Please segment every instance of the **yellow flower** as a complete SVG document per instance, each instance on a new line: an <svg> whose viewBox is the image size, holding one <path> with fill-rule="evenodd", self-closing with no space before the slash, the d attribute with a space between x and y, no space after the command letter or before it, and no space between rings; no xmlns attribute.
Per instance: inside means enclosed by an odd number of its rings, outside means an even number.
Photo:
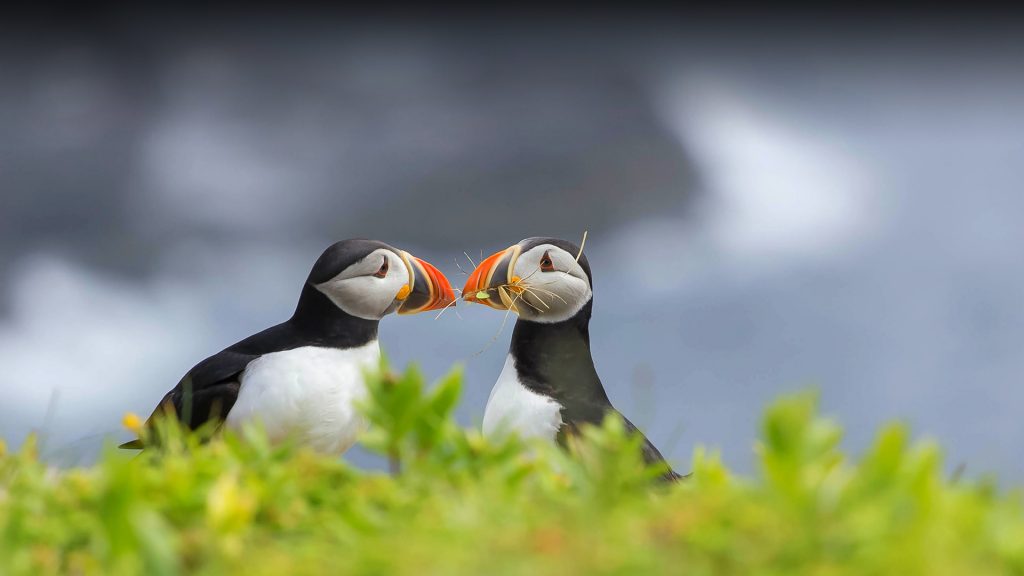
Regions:
<svg viewBox="0 0 1024 576"><path fill-rule="evenodd" d="M131 412L127 412L122 419L122 425L128 430L139 435L143 428L143 422L139 416Z"/></svg>
<svg viewBox="0 0 1024 576"><path fill-rule="evenodd" d="M216 482L207 495L207 517L210 524L221 530L230 532L240 530L250 522L255 512L256 506L256 500L253 495L247 492L239 485L238 478L233 475L223 475Z"/></svg>

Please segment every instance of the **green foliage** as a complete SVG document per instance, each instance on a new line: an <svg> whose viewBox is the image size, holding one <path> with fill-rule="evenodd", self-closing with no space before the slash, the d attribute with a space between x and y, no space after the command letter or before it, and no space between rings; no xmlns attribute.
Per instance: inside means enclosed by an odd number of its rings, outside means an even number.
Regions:
<svg viewBox="0 0 1024 576"><path fill-rule="evenodd" d="M751 479L731 475L714 452L695 450L690 480L667 486L651 482L659 471L644 469L637 445L617 419L588 431L567 451L511 439L495 442L454 425L451 414L459 395L462 374L455 370L427 391L421 374L412 368L399 376L384 371L370 377L365 413L373 425L364 444L393 460L397 475L356 470L339 459L321 457L295 446L273 446L256 427L206 443L168 424L157 427L160 448L136 456L109 448L94 467L59 471L38 460L33 440L11 454L0 445L0 574L481 574L622 574L655 573L718 574L1024 574L1024 507L1019 493L1003 494L989 483L945 480L936 446L910 443L904 427L887 426L860 461L851 461L839 451L840 427L818 415L813 394L784 398L767 409L758 451L759 472Z"/></svg>

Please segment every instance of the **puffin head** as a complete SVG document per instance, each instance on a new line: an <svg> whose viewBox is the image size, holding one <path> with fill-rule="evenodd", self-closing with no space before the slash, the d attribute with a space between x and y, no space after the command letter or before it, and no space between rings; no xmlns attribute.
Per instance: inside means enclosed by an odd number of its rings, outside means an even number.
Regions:
<svg viewBox="0 0 1024 576"><path fill-rule="evenodd" d="M483 260L469 276L462 294L462 300L488 305L493 308L513 311L522 319L544 323L562 322L575 316L592 298L592 281L589 263L576 244L560 239L535 237L525 239Z"/></svg>
<svg viewBox="0 0 1024 576"><path fill-rule="evenodd" d="M339 241L326 249L314 265L307 280L307 284L324 295L338 308L349 315L369 320L378 320L389 313L411 314L445 307L454 301L453 291L447 279L435 266L406 252L379 241L359 239Z"/></svg>

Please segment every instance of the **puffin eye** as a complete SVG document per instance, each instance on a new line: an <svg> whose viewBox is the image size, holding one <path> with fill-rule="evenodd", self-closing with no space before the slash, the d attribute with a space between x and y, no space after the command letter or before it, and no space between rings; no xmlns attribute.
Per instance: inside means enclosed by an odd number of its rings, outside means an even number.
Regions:
<svg viewBox="0 0 1024 576"><path fill-rule="evenodd" d="M540 261L540 270L546 272L550 272L555 270L553 262L548 252L545 252Z"/></svg>
<svg viewBox="0 0 1024 576"><path fill-rule="evenodd" d="M389 266L389 259L385 256L382 264L380 268L372 275L378 278L385 278L388 272Z"/></svg>

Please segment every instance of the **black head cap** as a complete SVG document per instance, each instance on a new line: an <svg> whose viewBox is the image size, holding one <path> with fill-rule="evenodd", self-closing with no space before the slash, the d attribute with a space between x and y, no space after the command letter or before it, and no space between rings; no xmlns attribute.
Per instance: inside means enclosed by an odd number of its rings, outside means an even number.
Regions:
<svg viewBox="0 0 1024 576"><path fill-rule="evenodd" d="M590 266L585 254L581 253L580 247L572 242L562 239L546 237L532 237L521 240L518 244L521 248L523 252L527 251L539 245L548 244L555 246L565 251L575 257L579 254L578 263L586 275L592 288L593 286L593 280Z"/></svg>
<svg viewBox="0 0 1024 576"><path fill-rule="evenodd" d="M326 249L314 264L307 280L309 284L316 285L330 280L347 268L377 250L383 248L398 253L397 249L380 241L364 239L350 239L337 242Z"/></svg>

